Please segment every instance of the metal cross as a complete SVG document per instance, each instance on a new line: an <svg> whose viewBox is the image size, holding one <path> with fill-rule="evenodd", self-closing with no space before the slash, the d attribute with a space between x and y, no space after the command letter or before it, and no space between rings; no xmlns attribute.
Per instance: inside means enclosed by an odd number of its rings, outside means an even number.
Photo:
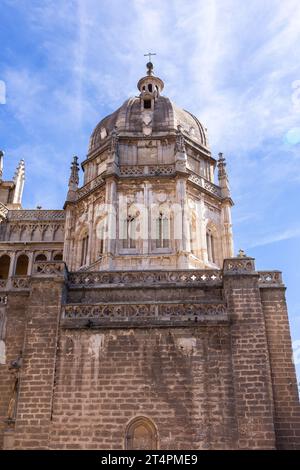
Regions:
<svg viewBox="0 0 300 470"><path fill-rule="evenodd" d="M148 54L144 54L144 56L148 56L149 58L149 62L151 62L151 56L154 55L158 55L155 53L146 53Z"/></svg>

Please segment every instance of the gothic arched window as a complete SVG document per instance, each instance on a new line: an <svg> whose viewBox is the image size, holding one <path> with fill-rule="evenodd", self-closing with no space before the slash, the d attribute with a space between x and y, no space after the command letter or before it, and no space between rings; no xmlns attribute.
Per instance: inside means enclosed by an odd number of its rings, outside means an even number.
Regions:
<svg viewBox="0 0 300 470"><path fill-rule="evenodd" d="M157 431L155 426L151 420L145 417L141 416L132 420L127 427L126 431L125 442L125 446L127 450L156 450L158 443Z"/></svg>
<svg viewBox="0 0 300 470"><path fill-rule="evenodd" d="M81 241L81 266L82 266L86 265L87 261L88 246L89 238L88 234L85 234Z"/></svg>
<svg viewBox="0 0 300 470"><path fill-rule="evenodd" d="M29 260L27 255L23 254L18 257L16 265L15 274L16 276L20 275L21 276L26 276L28 273L28 268Z"/></svg>
<svg viewBox="0 0 300 470"><path fill-rule="evenodd" d="M207 251L208 261L214 263L215 261L215 240L213 236L212 232L209 228L206 233L206 239Z"/></svg>
<svg viewBox="0 0 300 470"><path fill-rule="evenodd" d="M156 248L167 248L169 247L170 237L170 222L168 217L162 212L160 212L156 222Z"/></svg>
<svg viewBox="0 0 300 470"><path fill-rule="evenodd" d="M45 254L38 254L35 259L35 261L47 261L47 258Z"/></svg>
<svg viewBox="0 0 300 470"><path fill-rule="evenodd" d="M125 221L125 237L123 241L123 247L126 248L136 248L136 217L131 215L129 215Z"/></svg>
<svg viewBox="0 0 300 470"><path fill-rule="evenodd" d="M105 220L103 219L101 219L98 223L97 225L96 232L98 240L98 251L97 255L100 256L104 253L104 248L105 230Z"/></svg>
<svg viewBox="0 0 300 470"><path fill-rule="evenodd" d="M6 255L2 255L0 258L0 279L6 279L8 278L10 263L10 256Z"/></svg>

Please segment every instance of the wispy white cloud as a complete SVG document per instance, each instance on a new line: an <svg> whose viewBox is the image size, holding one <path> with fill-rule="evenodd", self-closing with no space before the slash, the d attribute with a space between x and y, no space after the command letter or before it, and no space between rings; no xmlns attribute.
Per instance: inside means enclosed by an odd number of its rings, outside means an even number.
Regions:
<svg viewBox="0 0 300 470"><path fill-rule="evenodd" d="M271 244L281 241L287 240L300 237L300 227L296 227L294 228L290 228L284 231L271 234L267 234L267 235L257 239L251 244L249 244L249 248L251 248L268 245Z"/></svg>

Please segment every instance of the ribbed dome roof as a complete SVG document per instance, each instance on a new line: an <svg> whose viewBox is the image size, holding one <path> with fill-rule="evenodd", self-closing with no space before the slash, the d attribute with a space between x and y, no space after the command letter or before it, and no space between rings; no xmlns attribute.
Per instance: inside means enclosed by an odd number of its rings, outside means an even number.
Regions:
<svg viewBox="0 0 300 470"><path fill-rule="evenodd" d="M187 111L176 106L169 98L162 96L158 96L155 101L152 119L152 135L164 134L169 131L176 131L179 124L182 128L182 132L193 140L205 147L208 148L208 142L206 133L203 126L196 117ZM101 120L94 130L90 138L89 151L94 151L103 144L106 137L108 137L116 125L119 135L123 133L135 135L141 135L143 131L143 127L141 107L141 102L139 96L127 99L122 106L110 115Z"/></svg>

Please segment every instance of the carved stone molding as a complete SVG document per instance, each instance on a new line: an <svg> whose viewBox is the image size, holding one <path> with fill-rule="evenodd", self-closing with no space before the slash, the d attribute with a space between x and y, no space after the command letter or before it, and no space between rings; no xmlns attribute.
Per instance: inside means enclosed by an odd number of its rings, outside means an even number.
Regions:
<svg viewBox="0 0 300 470"><path fill-rule="evenodd" d="M181 324L188 326L195 325L195 323L203 321L228 321L227 311L225 304L183 304L173 304L161 303L155 304L151 303L143 304L131 304L99 304L83 305L79 304L65 305L62 310L62 320L89 320L88 325L85 321L77 323L78 326L90 326L88 327L117 323L140 326L152 324L168 325ZM70 325L66 322L65 326Z"/></svg>

